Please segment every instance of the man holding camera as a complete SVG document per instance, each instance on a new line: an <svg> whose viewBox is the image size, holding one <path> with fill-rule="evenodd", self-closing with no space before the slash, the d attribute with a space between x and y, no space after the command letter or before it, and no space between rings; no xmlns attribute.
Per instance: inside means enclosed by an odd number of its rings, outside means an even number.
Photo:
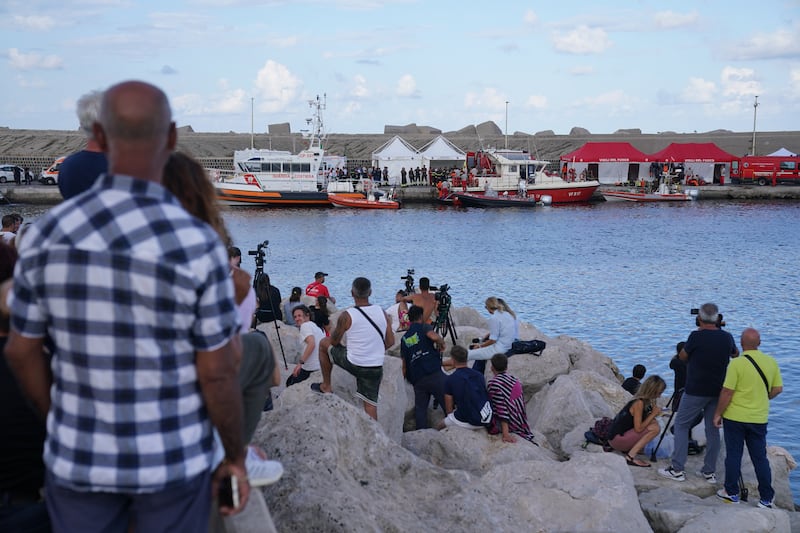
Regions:
<svg viewBox="0 0 800 533"><path fill-rule="evenodd" d="M692 423L698 415L703 414L707 441L707 447L701 474L708 483L716 483L715 469L720 447L719 431L714 424L714 415L728 364L730 358L739 354L732 336L720 328L718 307L712 303L705 303L699 308L697 322L699 328L691 333L679 355L680 359L687 362L687 378L686 385L675 420L674 431L674 448L670 467L658 470L661 476L681 482L685 480L684 466L688 453L688 438Z"/></svg>
<svg viewBox="0 0 800 533"><path fill-rule="evenodd" d="M431 324L436 318L436 313L435 313L437 305L435 295L434 293L430 292L430 280L426 277L421 277L419 281L419 293L410 294L405 299L406 302L411 303L422 308L423 310L423 321L427 324Z"/></svg>

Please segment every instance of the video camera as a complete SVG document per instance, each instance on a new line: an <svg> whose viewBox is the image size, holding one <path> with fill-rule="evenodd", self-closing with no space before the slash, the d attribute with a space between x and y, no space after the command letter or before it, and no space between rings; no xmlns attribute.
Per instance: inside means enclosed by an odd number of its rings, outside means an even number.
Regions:
<svg viewBox="0 0 800 533"><path fill-rule="evenodd" d="M269 244L268 239L257 245L257 250L248 250L248 255L255 256L255 261L257 269L262 268L264 264L265 260L265 251Z"/></svg>
<svg viewBox="0 0 800 533"><path fill-rule="evenodd" d="M697 326L700 327L699 308L690 308L690 315L697 315L695 321ZM723 318L723 314L718 312L718 317L716 325L719 328L723 328L726 324Z"/></svg>
<svg viewBox="0 0 800 533"><path fill-rule="evenodd" d="M400 278L400 279L405 280L405 291L407 295L413 294L414 290L414 279L415 269L407 269L407 275Z"/></svg>

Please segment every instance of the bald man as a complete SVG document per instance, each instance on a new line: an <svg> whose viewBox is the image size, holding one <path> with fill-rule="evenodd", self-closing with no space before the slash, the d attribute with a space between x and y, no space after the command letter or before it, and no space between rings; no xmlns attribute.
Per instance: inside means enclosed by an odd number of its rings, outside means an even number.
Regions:
<svg viewBox="0 0 800 533"><path fill-rule="evenodd" d="M760 351L760 334L756 329L746 328L741 335L741 356L730 361L714 416L714 424L718 427L724 426L724 437L726 449L724 488L717 492L718 497L729 503L738 503L740 499L738 481L740 476L743 448L746 443L756 474L760 498L758 506L762 508L772 508L775 492L771 485L771 470L766 451L766 436L770 401L783 391L781 374L776 360Z"/></svg>
<svg viewBox="0 0 800 533"><path fill-rule="evenodd" d="M4 354L33 406L48 420L45 452L47 503L54 531L126 531L134 523L138 531L207 531L212 493L224 476L237 476L240 505L220 508L224 515L243 509L249 496L242 431L242 407L236 368L239 323L226 251L213 229L185 212L178 201L160 185L163 168L177 141L167 96L159 89L144 82L128 81L106 90L93 136L108 157L109 169L84 195L65 201L38 219L27 231L16 270L10 334ZM212 423L219 431L227 458L212 476ZM44 337L53 338L52 364L43 354Z"/></svg>

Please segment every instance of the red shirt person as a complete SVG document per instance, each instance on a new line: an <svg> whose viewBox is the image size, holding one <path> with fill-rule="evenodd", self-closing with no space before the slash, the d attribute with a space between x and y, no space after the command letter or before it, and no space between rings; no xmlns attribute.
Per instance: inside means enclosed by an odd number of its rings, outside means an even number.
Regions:
<svg viewBox="0 0 800 533"><path fill-rule="evenodd" d="M305 295L316 298L320 296L324 296L335 305L336 301L330 294L327 287L324 285L325 277L329 274L320 271L315 273L315 281L308 285L305 290Z"/></svg>

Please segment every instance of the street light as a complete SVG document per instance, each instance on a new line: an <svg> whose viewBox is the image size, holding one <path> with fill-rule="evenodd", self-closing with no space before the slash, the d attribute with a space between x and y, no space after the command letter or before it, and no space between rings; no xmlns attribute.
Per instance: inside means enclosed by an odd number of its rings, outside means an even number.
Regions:
<svg viewBox="0 0 800 533"><path fill-rule="evenodd" d="M753 106L754 108L754 116L753 133L752 140L751 155L755 156L756 140L756 121L758 102L758 97L756 94Z"/></svg>
<svg viewBox="0 0 800 533"><path fill-rule="evenodd" d="M508 147L508 106L509 102L505 100L505 148L507 151Z"/></svg>
<svg viewBox="0 0 800 533"><path fill-rule="evenodd" d="M253 149L254 147L254 114L253 110L254 106L254 97L251 97L251 144L250 148Z"/></svg>

